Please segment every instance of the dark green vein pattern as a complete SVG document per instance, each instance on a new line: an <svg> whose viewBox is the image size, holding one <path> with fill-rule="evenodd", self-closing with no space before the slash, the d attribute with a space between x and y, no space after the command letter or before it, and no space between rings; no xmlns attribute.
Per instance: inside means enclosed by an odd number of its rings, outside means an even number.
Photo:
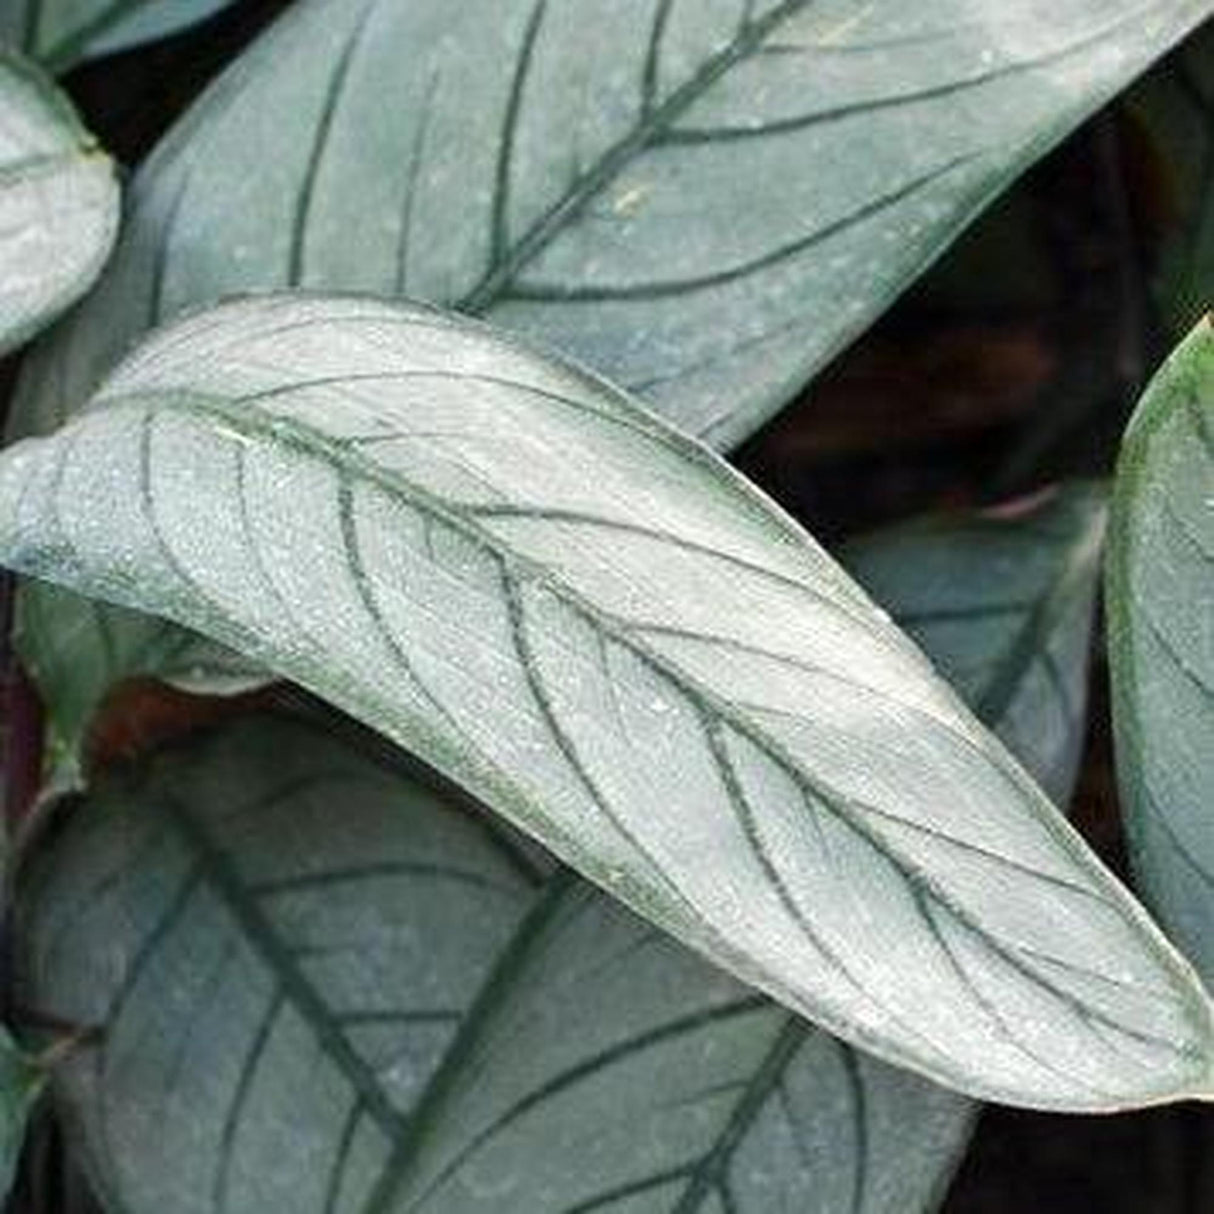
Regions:
<svg viewBox="0 0 1214 1214"><path fill-rule="evenodd" d="M119 197L112 164L81 125L68 100L34 65L0 45L0 353L7 353L43 329L92 285L108 255L117 230Z"/></svg>
<svg viewBox="0 0 1214 1214"><path fill-rule="evenodd" d="M737 443L780 407L822 363L865 326L1007 180L1214 7L1209 0L1060 0L1045 21L1001 0L907 4L902 0L763 0L302 0L208 92L135 177L121 248L96 296L26 366L12 414L15 433L46 432L77 407L143 330L181 311L236 292L292 284L416 297L481 314L587 361L720 449ZM137 674L179 676L159 655L186 644L133 617L113 621L58 592L42 591L25 604L22 650L68 743L114 681ZM117 637L118 662L101 661L106 629Z"/></svg>
<svg viewBox="0 0 1214 1214"><path fill-rule="evenodd" d="M1018 767L855 584L790 521L715 458L604 384L450 315L367 300L284 297L233 303L172 327L128 361L79 419L53 437L12 447L0 463L0 549L10 565L104 597L163 612L297 679L411 748L645 915L754 984L860 1044L977 1094L1046 1106L1104 1108L1207 1090L1208 1008L1189 971Z"/></svg>
<svg viewBox="0 0 1214 1214"><path fill-rule="evenodd" d="M85 399L101 375L148 325L235 291L289 284L406 295L464 309L539 337L645 395L668 417L720 447L736 444L783 404L812 371L869 322L1007 180L1211 11L1211 0L1059 0L1049 18L996 0L909 6L896 0L763 0L303 0L215 85L136 177L123 245L101 291L27 374L17 426L42 432Z"/></svg>
<svg viewBox="0 0 1214 1214"><path fill-rule="evenodd" d="M1179 347L1145 393L1125 435L1115 490L1107 589L1118 769L1137 872L1153 907L1209 983L1214 979L1214 746L1214 552L1214 337L1207 317Z"/></svg>
<svg viewBox="0 0 1214 1214"><path fill-rule="evenodd" d="M32 882L22 915L24 997L77 1023L105 1025L104 1040L64 1070L62 1093L73 1107L95 1179L115 1209L135 1211L359 1210L488 971L534 899L536 886L513 852L481 823L443 807L432 793L307 726L261 719L137 773L111 778L90 799Z"/></svg>
<svg viewBox="0 0 1214 1214"><path fill-rule="evenodd" d="M83 59L113 52L167 35L203 19L222 8L231 0L4 0L0 5L0 39L18 47L56 73L64 72Z"/></svg>
<svg viewBox="0 0 1214 1214"><path fill-rule="evenodd" d="M475 1021L461 1035L415 1040L418 1069L442 1075L431 1096L417 1099L380 1184L381 1208L407 1208L406 1189L433 1187L429 1208L529 1213L617 1208L626 1197L646 1212L734 1210L813 1209L822 1214L909 1214L931 1208L951 1172L973 1116L973 1103L853 1051L769 1003L756 1003L744 989L585 885L561 881L502 957ZM355 937L372 941L377 931L373 907L397 905L392 890L415 879L427 898L437 873L496 900L497 890L460 849L425 856L400 841L418 832L419 793L409 782L378 775L359 785L385 802L365 843L349 846L363 819L342 809L311 815L306 807L335 801L334 775L352 763L339 744L278 721L238 726L187 762L175 760L142 785L115 788L95 797L41 865L58 875L33 880L22 897L26 998L59 1014L84 1011L69 992L91 979L94 1004L104 1012L123 966L99 974L90 931L111 932L105 914L86 930L69 926L82 889L93 903L124 895L168 906L173 883L134 883L155 861L155 831L129 825L160 813L154 788L197 787L193 820L211 821L205 803L225 804L223 821L212 840L249 857L280 818L323 863L252 883L262 900L336 893L348 900L351 880L365 882ZM1054 781L1071 742L1036 673L1044 652L1053 653L1067 685L1082 688L1087 651L1067 613L1042 607L1061 600L1090 617L1101 509L1097 493L1071 490L1013 520L940 521L859 545L850 556L878 581L887 607L925 621L928 603L977 583L983 596L947 631L927 635L950 666L964 653L967 693L975 700L1020 657L1009 714L1021 755ZM85 1061L62 1076L60 1097L81 1111L88 1154L105 1161L91 1108L96 1061ZM172 1134L119 1146L130 1175L174 1173L182 1153ZM454 1013L409 1002L410 1011L383 1009L342 1016L343 1025L452 1023ZM174 1209L206 1208L220 1166L213 1152L197 1168L194 1181L160 1197ZM193 1067L233 1073L228 1054L244 1047L232 1034L207 1035L201 1021ZM444 922L431 941L439 959L458 957L467 920ZM128 1089L131 1062L105 1072L118 1109L140 1096ZM189 1105L202 1121L183 1057L167 1105ZM126 1184L114 1206L131 1214L157 1214ZM228 1153L236 1151L244 1123L223 1114ZM68 957L50 943L72 930L84 932ZM136 955L145 928L121 937L123 957ZM211 1097L221 1104L240 1099L240 1080ZM233 1194L229 1214L255 1214L255 1206ZM108 813L115 817L105 837L88 824ZM1032 619L1035 652L1017 642ZM229 784L240 788L241 812L230 811ZM262 823L265 803L279 803L278 820ZM241 900L229 883L215 886L215 896ZM425 822L452 814L426 802ZM1026 732L1023 723L1040 712L1044 727ZM344 904L313 907L319 920ZM297 1064L293 1053L277 1064L285 1073ZM1065 802L1070 781L1051 790ZM298 1125L301 1106L283 1116Z"/></svg>

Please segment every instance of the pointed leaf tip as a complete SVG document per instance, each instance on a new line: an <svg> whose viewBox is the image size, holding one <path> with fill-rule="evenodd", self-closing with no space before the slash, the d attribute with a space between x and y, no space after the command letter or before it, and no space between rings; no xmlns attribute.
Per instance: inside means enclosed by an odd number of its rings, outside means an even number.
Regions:
<svg viewBox="0 0 1214 1214"><path fill-rule="evenodd" d="M285 673L408 746L649 918L780 1000L875 1053L977 1095L1044 1107L1112 1109L1209 1090L1210 1008L1190 970L1015 762L868 598L801 530L718 459L607 385L482 326L431 310L373 300L290 296L233 302L164 330L130 358L75 421L52 437L20 444L0 459L0 554L13 567L176 619Z"/></svg>

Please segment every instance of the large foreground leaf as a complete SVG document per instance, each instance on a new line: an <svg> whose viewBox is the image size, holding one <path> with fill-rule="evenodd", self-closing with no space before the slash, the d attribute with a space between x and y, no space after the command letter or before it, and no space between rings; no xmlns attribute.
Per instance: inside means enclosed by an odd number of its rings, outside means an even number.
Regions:
<svg viewBox="0 0 1214 1214"><path fill-rule="evenodd" d="M478 1189L491 1211L566 1209L589 1193L630 1191L651 1210L709 1207L726 1188L740 1212L785 1208L899 1214L931 1208L949 1175L974 1113L973 1103L853 1051L772 1004L760 1008L723 975L584 885L567 888L529 924L481 1002L479 1029L418 1035L407 1012L380 1025L386 1042L408 1042L418 1072L434 1075L444 1054L468 1097L431 1120L430 1148L461 1159L439 1192L467 1200L477 1177L493 1176ZM88 802L23 899L22 959L26 1003L107 1026L113 1040L165 993L151 970L175 950L207 952L213 926L191 929L183 917L152 940L175 905L173 871L153 881L141 840L156 831L177 837L170 856L197 844L173 825L183 799L240 871L250 858L265 854L290 870L296 856L311 856L315 880L296 895L316 923L341 916L350 952L412 963L412 932L429 932L431 964L466 974L464 935L475 958L483 955L478 915L452 915L435 926L418 914L443 865L485 877L482 898L500 915L501 877L525 890L488 850L462 846L468 830L410 780L353 758L344 745L282 720L239 725L188 757L161 760L154 774L108 785ZM1042 662L1056 661L1061 685L1081 688L1087 658L1071 613L1090 609L1096 570L1091 552L1101 513L1096 495L1079 489L1011 522L938 523L866 542L854 556L881 581L891 609L906 602L979 701L995 683L1013 682L1004 720L1016 723L1029 767L1056 777L1072 731L1021 728L1036 710L1053 724L1057 713L1036 676ZM182 1153L198 1149L170 1134L134 1135L113 1149L110 1128L160 1090L164 1106L191 1110L167 1124L193 1128L215 1119L235 1126L170 1195L174 1211L201 1206L257 1124L232 1111L238 1079L200 1099L181 1075L133 1054L85 1059L65 1074L60 1092L77 1113L94 1169L118 1185L119 1209L144 1214L145 1176L176 1176ZM176 1007L175 1030L196 1043L189 1065L210 1074L241 1075L230 1054L244 1049L240 1034L207 1032L208 1018L222 1011L201 988L191 1008ZM299 920L253 886L211 881L209 897L228 903L233 934L241 934L242 904L262 903L269 928L288 950ZM122 864L95 919L86 913L69 955L50 948L65 901L76 905L83 885ZM258 1066L262 1088L276 1089L275 1077L314 1066L315 1043L305 1038ZM945 623L927 604L976 580L991 588L980 607ZM435 866L403 865L389 877L383 857L413 854L419 824L440 843ZM493 1135L482 1134L489 1099L517 1106L520 1080L534 1097ZM313 968L309 981L321 1006L335 1009L342 975ZM422 890L385 934L382 911L402 905L396 886L411 884ZM479 1066L486 1036L501 1038L509 1027L510 1047L494 1065ZM250 932L243 941L274 972L283 954ZM323 1103L282 1108L285 1123L323 1117ZM140 992L118 999L145 948ZM336 772L349 772L339 810L308 809L334 801ZM330 891L358 889L357 918ZM123 961L99 975L95 959L118 948ZM285 858L273 836L279 829L296 840ZM417 1161L401 1149L396 1170L402 1177ZM681 1104L672 1093L691 1084L698 1098ZM366 862L362 879L351 872L351 850ZM108 909L121 903L125 912L116 931ZM229 1190L228 1214L246 1208ZM406 1105L414 1126L422 1095ZM899 560L904 545L914 547L917 561Z"/></svg>
<svg viewBox="0 0 1214 1214"><path fill-rule="evenodd" d="M1214 612L1214 333L1208 318L1184 341L1150 386L1126 431L1114 495L1107 591L1118 769L1136 868L1150 901L1209 982L1214 980Z"/></svg>
<svg viewBox="0 0 1214 1214"><path fill-rule="evenodd" d="M7 352L44 327L93 283L110 249L118 223L118 190L111 163L80 124L68 101L35 67L14 54L0 49L0 353Z"/></svg>
<svg viewBox="0 0 1214 1214"><path fill-rule="evenodd" d="M949 1175L974 1109L934 1088L920 1086L825 1037L789 1013L723 1015L720 987L682 965L683 982L651 978L663 947L638 921L587 895L584 888L567 893L494 1001L494 1015L470 1036L465 1063L452 1069L410 1178L400 1189L433 1211L540 1210L547 1192L560 1190L569 1208L659 1211L888 1211L906 1214L933 1207ZM1073 731L1057 711L1060 688L1081 702L1103 509L1096 493L1076 489L1013 521L936 522L868 541L850 555L884 587L890 608L908 612L965 681L968 696L1002 719L1032 769L1048 774L1061 801L1069 797ZM664 1129L693 1109L705 1136L690 1141ZM623 1004L635 1024L628 1033L601 1010ZM945 619L941 605L947 596L963 606ZM1044 665L1054 665L1058 682L1041 683ZM586 1175L585 1159L601 1161L596 1174ZM700 1072L688 1094L687 1069ZM646 1154L622 1143L649 1143ZM1040 728L1024 728L1040 712Z"/></svg>
<svg viewBox="0 0 1214 1214"><path fill-rule="evenodd" d="M405 744L651 919L749 981L857 1043L970 1092L1039 1106L1106 1108L1209 1091L1209 1005L1188 969L997 741L980 726L893 625L804 533L714 457L602 383L452 316L377 301L265 298L204 312L148 342L64 431L11 448L0 462L0 555L17 569L168 615L289 675Z"/></svg>
<svg viewBox="0 0 1214 1214"><path fill-rule="evenodd" d="M63 72L82 59L119 50L169 34L213 14L232 0L0 0L0 39L17 46L55 72Z"/></svg>
<svg viewBox="0 0 1214 1214"><path fill-rule="evenodd" d="M141 331L183 309L241 290L287 284L408 295L468 310L542 338L647 396L667 416L721 448L737 442L783 405L816 367L867 324L1005 183L1214 9L1212 0L1061 0L1011 4L998 0L567 0L303 0L225 75L167 139L134 184L132 213L112 271L93 300L44 352L27 380L20 425L40 432L80 404Z"/></svg>

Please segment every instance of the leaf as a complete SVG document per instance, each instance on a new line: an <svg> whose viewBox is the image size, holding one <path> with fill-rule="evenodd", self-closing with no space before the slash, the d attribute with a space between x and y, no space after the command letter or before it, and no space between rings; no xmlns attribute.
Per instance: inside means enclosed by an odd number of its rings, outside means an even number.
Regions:
<svg viewBox="0 0 1214 1214"><path fill-rule="evenodd" d="M1208 1092L1209 1006L1189 970L1001 746L975 720L898 631L805 534L717 459L603 383L456 317L376 300L264 297L204 312L149 341L64 431L11 448L0 461L0 557L22 572L65 581L78 591L161 612L290 676L405 745L640 912L749 982L871 1051L977 1095L1047 1107L1106 1108Z"/></svg>
<svg viewBox="0 0 1214 1214"><path fill-rule="evenodd" d="M1087 660L1105 524L1104 489L1094 484L1075 484L999 509L960 518L944 515L893 528L847 547L842 557L850 572L918 643L975 712L1008 746L1058 804L1066 805L1073 789L1086 728Z"/></svg>
<svg viewBox="0 0 1214 1214"><path fill-rule="evenodd" d="M428 1114L412 1174L398 1186L400 1208L454 1212L545 1209L550 1193L559 1209L625 1208L626 1195L653 1211L886 1211L899 1214L936 1207L965 1139L974 1107L849 1049L787 1013L730 1000L705 966L693 968L641 922L581 888L561 894L508 975L499 975L492 998ZM1070 730L1024 729L1032 710L1044 708L1046 723L1058 724L1054 687L1042 687L1039 666L1055 657L1065 685L1082 687L1088 653L1079 616L1091 613L1103 512L1098 492L1076 487L1012 520L936 521L867 541L850 555L884 585L888 607L909 609L947 654L967 656L968 694L1001 715L1030 765L1060 775L1059 750L1070 750ZM989 592L950 628L925 614L928 603L940 603L962 568ZM1009 679L1013 690L1000 708L991 693Z"/></svg>
<svg viewBox="0 0 1214 1214"><path fill-rule="evenodd" d="M35 1061L22 1052L6 1030L0 1026L0 1202L7 1197L13 1185L30 1113L43 1088L44 1074Z"/></svg>
<svg viewBox="0 0 1214 1214"><path fill-rule="evenodd" d="M715 1162L717 1176L698 1208L711 1208L713 1187L728 1186L738 1211L804 1208L898 1214L933 1208L966 1138L975 1107L969 1101L866 1057L771 1004L756 1006L746 990L585 885L561 881L483 990L476 1027L455 1035L447 1070L460 1076L473 1116L469 1126L449 1100L428 1120L424 1094L410 1105L411 1126L430 1120L429 1141L462 1158L440 1198L457 1186L465 1203L476 1182L490 1211L566 1209L593 1190L637 1189L638 1177L665 1177L645 1193L661 1209L696 1207L695 1176L673 1176L692 1157ZM162 759L152 775L119 782L76 812L76 823L37 861L49 875L23 889L20 905L31 930L19 936L31 1004L105 1024L114 1039L162 994L151 980L112 1017L107 1011L173 899L174 873L149 879L149 860L135 846L148 830L173 831L159 799L185 797L226 855L277 855L278 818L296 854L347 865L351 845L375 870L384 855L408 854L419 816L452 848L435 854L439 864L468 862L444 807L405 776L366 769L357 799L343 798L341 814L297 812L295 806L330 799L333 769L357 771L346 745L296 724L269 719L228 730L185 759ZM1089 615L1096 570L1090 551L1100 512L1097 494L1077 488L1014 521L925 524L912 539L921 562L898 562L901 536L869 540L854 555L882 579L889 606L918 605L954 576L953 543L971 555L971 575L995 575L1010 609L973 613L934 639L968 654L971 693L1006 676L1011 653L1021 658L1013 706L1043 703L1036 672L1044 653L1056 653L1067 684L1082 682L1087 648L1071 643L1070 612L1044 612L1042 605L1086 596ZM93 1112L144 1100L131 1075L145 1065L135 1052L112 1060L94 1057L66 1075L61 1092L76 1110L98 1175L173 1176L191 1147L164 1133L130 1136L121 1165L107 1161L106 1124ZM57 907L79 901L82 872L110 871L125 852L125 868L106 894L126 910L116 933L106 915L86 919L70 956L52 956ZM205 1031L219 1007L203 990L175 1022L196 1046L190 1062L196 1072L239 1076L241 1033ZM164 1123L193 1135L199 1123L230 1116L233 1083L201 1100L179 1077L166 1093ZM457 964L476 919L454 914L428 935L437 965ZM369 881L350 947L361 954L381 949L374 911L395 902ZM192 1174L201 1193L211 1193L223 1160L242 1153L249 1123L239 1120L224 1152L212 1152ZM1030 766L1056 771L1057 736L1023 729ZM168 950L200 951L181 924L151 944L144 973ZM303 1040L278 1060L273 1076L314 1067L313 1045ZM516 1112L469 1150L469 1137L503 1101ZM437 1074L444 1037L420 1052L420 1071ZM402 1177L418 1140L406 1130L395 1158ZM99 982L96 959L117 949L124 961ZM1010 565L1026 576L1036 609L1004 575ZM1031 618L1042 654L1014 643ZM119 1209L144 1214L128 1185L116 1195ZM161 1200L176 1211L193 1208L179 1187ZM331 912L322 896L305 904L317 924ZM402 949L414 927L407 917L393 922ZM292 927L271 901L263 900L273 926ZM404 884L430 882L429 870L399 875ZM292 1103L280 1120L298 1126L302 1107ZM509 1047L482 1065L486 1050L505 1038ZM537 1096L519 1108L520 1080ZM248 806L273 803L270 821ZM231 887L214 885L210 895L224 900ZM1004 717L1022 724L1028 705ZM979 531L989 542L968 549Z"/></svg>
<svg viewBox="0 0 1214 1214"><path fill-rule="evenodd" d="M232 0L4 0L0 7L0 39L20 48L55 73L63 73L82 60L122 50L166 36L218 12Z"/></svg>
<svg viewBox="0 0 1214 1214"><path fill-rule="evenodd" d="M0 353L8 352L28 339L57 316L92 284L108 255L118 224L118 191L112 165L80 123L66 98L31 64L0 47L0 284Z"/></svg>
<svg viewBox="0 0 1214 1214"><path fill-rule="evenodd" d="M55 1074L85 1132L92 1178L109 1206L151 1211L248 1210L355 1208L392 1152L419 1091L423 1090L497 956L534 900L537 878L505 838L478 819L441 806L434 794L308 726L266 720L225 732L141 770L107 779L74 814L20 901L23 998L71 1023L105 1027L104 1036L62 1063ZM266 1153L285 1149L297 1166L266 1167Z"/></svg>
<svg viewBox="0 0 1214 1214"><path fill-rule="evenodd" d="M475 313L547 341L649 398L666 416L721 448L736 444L786 403L811 374L870 322L1012 178L1213 10L1212 0L1060 0L1045 7L992 0L907 4L873 0L495 0L313 0L297 5L217 83L168 138L134 183L129 221L114 266L94 298L45 350L26 380L18 432L44 432L81 403L143 330L180 311L239 291L285 285L410 295Z"/></svg>
<svg viewBox="0 0 1214 1214"><path fill-rule="evenodd" d="M1062 0L1047 9L988 0L913 4L864 0L563 0L481 0L316 0L299 4L218 82L134 179L129 219L111 271L89 302L26 365L13 411L15 433L48 432L83 401L142 331L180 311L238 291L290 284L416 296L471 311L541 338L641 392L664 414L722 449L740 441L786 403L808 377L865 327L1009 180L1209 12L1211 0L1145 6L1140 0ZM96 668L113 635L133 660L113 675L156 674L155 655L190 643L136 617L112 619L57 592L44 592L23 613L54 612L37 630L76 638L25 654L34 667ZM53 716L79 720L80 686L42 683ZM223 678L229 662L192 646L207 675ZM86 712L109 690L103 682L84 695Z"/></svg>
<svg viewBox="0 0 1214 1214"><path fill-rule="evenodd" d="M1214 334L1207 318L1190 334L1155 377L1134 414L1123 441L1113 499L1106 594L1118 773L1134 864L1145 893L1168 928L1208 980L1214 980L1214 826L1209 815L1214 788L1214 640L1210 609L1214 588Z"/></svg>

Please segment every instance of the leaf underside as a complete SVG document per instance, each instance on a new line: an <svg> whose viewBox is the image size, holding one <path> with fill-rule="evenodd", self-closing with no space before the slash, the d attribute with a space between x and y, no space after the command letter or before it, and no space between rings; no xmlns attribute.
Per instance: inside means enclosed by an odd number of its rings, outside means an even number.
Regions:
<svg viewBox="0 0 1214 1214"><path fill-rule="evenodd" d="M1214 637L1210 606L1214 599L1214 336L1208 318L1184 341L1147 390L1126 434L1117 475L1108 567L1108 604L1118 772L1136 870L1153 907L1206 979L1214 982L1214 829L1209 815L1214 794Z"/></svg>
<svg viewBox="0 0 1214 1214"><path fill-rule="evenodd" d="M652 920L753 984L872 1051L975 1094L1036 1105L1100 1109L1205 1091L1208 1007L1189 970L1018 767L864 594L793 524L721 463L600 382L454 317L380 301L294 298L237 302L170 328L131 359L74 423L54 437L15 446L0 462L0 534L7 563L82 591L166 614L289 675L401 742Z"/></svg>

